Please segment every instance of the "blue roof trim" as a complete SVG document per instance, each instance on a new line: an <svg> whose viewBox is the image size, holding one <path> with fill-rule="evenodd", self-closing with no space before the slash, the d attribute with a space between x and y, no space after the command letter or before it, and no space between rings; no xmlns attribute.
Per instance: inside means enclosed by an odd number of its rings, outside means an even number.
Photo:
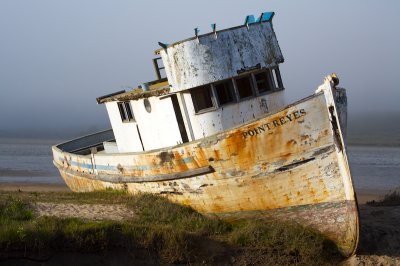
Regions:
<svg viewBox="0 0 400 266"><path fill-rule="evenodd" d="M270 21L273 17L275 13L273 12L263 12L257 20L256 22L265 22Z"/></svg>
<svg viewBox="0 0 400 266"><path fill-rule="evenodd" d="M247 15L245 19L244 25L249 24L255 23L255 20L254 15Z"/></svg>
<svg viewBox="0 0 400 266"><path fill-rule="evenodd" d="M273 12L263 12L255 21L255 19L253 15L247 15L245 18L244 24L242 25L246 25L255 23L266 22L270 21L273 17L275 13Z"/></svg>

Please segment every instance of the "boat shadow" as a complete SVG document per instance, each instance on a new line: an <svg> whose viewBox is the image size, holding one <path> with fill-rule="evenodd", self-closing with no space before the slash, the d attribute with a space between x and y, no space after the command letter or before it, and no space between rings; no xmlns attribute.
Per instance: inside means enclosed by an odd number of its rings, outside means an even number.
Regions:
<svg viewBox="0 0 400 266"><path fill-rule="evenodd" d="M396 257L400 256L400 228L399 224L400 220L400 206L371 206L364 204L359 206L360 220L360 236L358 248L356 254L359 255L384 255L392 257Z"/></svg>

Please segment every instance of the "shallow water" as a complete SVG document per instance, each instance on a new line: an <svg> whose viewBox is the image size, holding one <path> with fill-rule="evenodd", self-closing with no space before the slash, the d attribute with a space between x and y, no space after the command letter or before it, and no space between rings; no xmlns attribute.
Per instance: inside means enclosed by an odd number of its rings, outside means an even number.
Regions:
<svg viewBox="0 0 400 266"><path fill-rule="evenodd" d="M0 139L0 182L18 182L41 183L64 183L58 171L52 163L52 155L51 146L58 142L57 141L47 140L19 139Z"/></svg>
<svg viewBox="0 0 400 266"><path fill-rule="evenodd" d="M390 147L368 146L349 146L347 150L351 172L355 188L360 189L366 189L389 190L400 186L400 147Z"/></svg>
<svg viewBox="0 0 400 266"><path fill-rule="evenodd" d="M52 164L52 157L51 146L59 142L55 140L11 139L0 139L0 182L11 182L48 183L64 183L58 171ZM387 190L400 186L400 147L355 146L348 146L348 154L353 180L356 189L368 189Z"/></svg>

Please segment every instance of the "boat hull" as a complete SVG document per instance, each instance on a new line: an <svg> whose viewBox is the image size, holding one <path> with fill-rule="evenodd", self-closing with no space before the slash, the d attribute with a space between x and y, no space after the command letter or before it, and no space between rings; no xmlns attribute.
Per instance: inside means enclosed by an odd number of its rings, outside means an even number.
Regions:
<svg viewBox="0 0 400 266"><path fill-rule="evenodd" d="M338 112L334 100L335 89L328 86L324 90L289 106L278 112L255 120L241 126L204 139L164 149L140 153L78 155L64 151L58 146L53 147L54 161L66 183L73 191L80 192L103 190L107 188L124 189L131 193L149 193L165 195L174 202L190 206L200 212L229 219L254 218L258 219L271 218L282 220L295 221L318 230L335 243L343 255L348 256L354 253L358 240L358 211L341 131Z"/></svg>

